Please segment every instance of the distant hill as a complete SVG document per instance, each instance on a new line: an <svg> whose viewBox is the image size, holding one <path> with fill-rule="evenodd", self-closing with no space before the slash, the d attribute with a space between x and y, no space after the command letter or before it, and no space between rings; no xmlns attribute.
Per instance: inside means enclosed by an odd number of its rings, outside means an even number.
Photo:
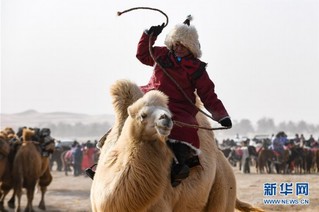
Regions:
<svg viewBox="0 0 319 212"><path fill-rule="evenodd" d="M17 129L22 126L37 127L43 127L53 125L58 125L62 124L69 125L73 125L80 124L85 125L98 124L107 123L111 126L114 122L114 115L103 114L99 115L92 115L77 113L61 112L41 113L34 110L28 110L20 113L8 114L0 114L0 123L1 129L8 127L12 127L13 129Z"/></svg>

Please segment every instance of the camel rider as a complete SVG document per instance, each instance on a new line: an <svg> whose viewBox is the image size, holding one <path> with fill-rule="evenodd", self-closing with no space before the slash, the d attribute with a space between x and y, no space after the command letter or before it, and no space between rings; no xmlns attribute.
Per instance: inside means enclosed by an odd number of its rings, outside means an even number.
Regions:
<svg viewBox="0 0 319 212"><path fill-rule="evenodd" d="M230 128L232 124L231 120L222 102L217 96L215 92L215 87L206 70L206 64L200 60L201 52L197 31L194 26L190 25L191 17L188 17L183 24L178 24L167 34L164 42L166 46L153 46L157 37L163 30L164 24L150 27L150 29L144 31L138 45L136 57L145 65L154 66L154 70L151 79L147 85L141 86L141 90L145 93L151 90L159 90L165 93L169 98L169 108L173 114L173 120L193 125L198 125L197 121L195 117L199 110L194 106L196 97L194 92L196 91L205 107L212 115L213 119L221 124L222 126ZM173 186L177 186L182 180L188 176L190 167L199 165L198 155L199 151L199 138L197 134L197 128L173 125L174 127L169 137L169 145L172 149L177 160L173 164L171 177ZM165 74L162 68L174 79L192 102L189 101L174 82ZM151 55L149 51L149 39L151 39L152 51ZM152 56L156 59L156 64Z"/></svg>
<svg viewBox="0 0 319 212"><path fill-rule="evenodd" d="M277 163L281 163L283 158L283 154L285 149L284 147L287 141L288 141L287 136L284 131L281 131L277 133L275 139L273 140L271 149L273 149L275 154L277 158L276 164Z"/></svg>

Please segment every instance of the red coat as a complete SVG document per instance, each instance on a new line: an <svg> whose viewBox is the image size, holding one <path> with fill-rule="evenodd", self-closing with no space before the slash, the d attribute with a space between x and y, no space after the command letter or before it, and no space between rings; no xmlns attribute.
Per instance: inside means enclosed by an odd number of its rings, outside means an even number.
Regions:
<svg viewBox="0 0 319 212"><path fill-rule="evenodd" d="M157 61L175 80L191 100L195 104L195 90L206 108L213 116L214 120L218 121L228 116L228 114L222 102L218 98L214 90L214 84L210 79L206 70L206 66L207 64L192 56L192 55L184 57L179 63L171 51L165 47L152 47L153 54ZM198 111L184 96L174 83L165 74L161 68L156 63L153 74L149 82L146 86L141 86L142 92L147 92L151 90L159 90L165 93L169 98L169 108L173 115L173 119L179 121L191 124L197 124L195 117ZM199 141L197 133L197 129L186 127L179 127L174 125L170 138L187 142L198 148L199 146ZM143 33L138 45L137 53L136 57L144 64L151 66L155 64L149 52L149 35ZM156 37L152 37L151 45L155 44Z"/></svg>

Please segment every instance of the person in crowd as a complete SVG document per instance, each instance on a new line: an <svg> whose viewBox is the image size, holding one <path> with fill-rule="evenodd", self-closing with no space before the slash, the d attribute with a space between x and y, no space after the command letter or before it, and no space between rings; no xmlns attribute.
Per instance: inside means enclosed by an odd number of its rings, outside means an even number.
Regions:
<svg viewBox="0 0 319 212"><path fill-rule="evenodd" d="M284 147L288 142L287 136L283 131L276 133L275 139L274 139L272 144L272 148L274 151L277 157L277 162L280 163L280 162L282 158L281 158L285 149Z"/></svg>
<svg viewBox="0 0 319 212"><path fill-rule="evenodd" d="M82 159L83 157L81 145L78 143L77 143L74 148L74 149L72 153L73 161L73 169L74 173L73 174L74 176L78 176L82 174L81 163L82 165Z"/></svg>

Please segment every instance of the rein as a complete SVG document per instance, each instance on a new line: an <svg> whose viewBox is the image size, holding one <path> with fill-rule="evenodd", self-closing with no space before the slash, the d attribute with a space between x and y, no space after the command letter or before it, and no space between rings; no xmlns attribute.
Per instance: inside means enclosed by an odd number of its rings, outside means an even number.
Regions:
<svg viewBox="0 0 319 212"><path fill-rule="evenodd" d="M192 106L194 107L200 112L207 117L213 120L214 120L212 116L196 106L178 83L167 71L155 58L152 51L152 43L151 43L153 35L153 31L149 36L149 51L150 55L155 63L159 66L167 77L176 85L178 89ZM220 130L231 129L227 127L216 127L218 128L203 127L198 125L194 125L182 122L177 121L173 121L173 123L179 126L184 126L201 129L210 130ZM166 23L165 23L163 28L165 28L168 24L169 20L167 15L162 11L156 8L144 7L135 7L117 13L118 17L124 13L140 9L147 9L157 11L164 15L166 18Z"/></svg>
<svg viewBox="0 0 319 212"><path fill-rule="evenodd" d="M177 121L173 121L173 123L177 126L184 126L192 128L201 129L214 131L215 130L225 130L230 128L224 127L217 127L211 128L213 127L208 127L197 125L190 124L183 122Z"/></svg>

